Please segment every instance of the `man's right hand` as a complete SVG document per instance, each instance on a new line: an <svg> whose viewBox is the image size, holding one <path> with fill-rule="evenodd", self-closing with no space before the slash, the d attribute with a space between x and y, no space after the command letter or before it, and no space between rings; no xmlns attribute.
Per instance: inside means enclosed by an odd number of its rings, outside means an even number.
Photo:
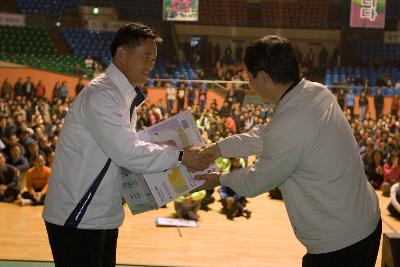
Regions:
<svg viewBox="0 0 400 267"><path fill-rule="evenodd" d="M185 149L184 151L182 163L183 164L187 167L190 172L199 171L201 171L209 167L210 163L207 160L201 159L198 156L202 148L193 146Z"/></svg>

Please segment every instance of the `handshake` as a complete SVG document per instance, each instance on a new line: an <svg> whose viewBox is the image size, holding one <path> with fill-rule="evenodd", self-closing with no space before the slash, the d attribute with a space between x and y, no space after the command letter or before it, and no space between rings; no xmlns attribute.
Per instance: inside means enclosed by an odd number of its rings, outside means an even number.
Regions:
<svg viewBox="0 0 400 267"><path fill-rule="evenodd" d="M208 145L201 147L192 146L185 149L184 151L182 163L187 167L190 172L201 171L209 167L210 164L214 162L217 158L221 156L220 150L216 142Z"/></svg>

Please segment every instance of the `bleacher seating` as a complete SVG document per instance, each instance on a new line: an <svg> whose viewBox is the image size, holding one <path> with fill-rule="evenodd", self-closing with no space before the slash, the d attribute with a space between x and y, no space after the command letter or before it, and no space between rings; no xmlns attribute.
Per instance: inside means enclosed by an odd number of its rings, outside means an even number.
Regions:
<svg viewBox="0 0 400 267"><path fill-rule="evenodd" d="M386 88L388 87L377 86L378 79L383 76L391 80L393 86L400 78L400 69L392 67L393 68L387 67L370 68L364 67L338 67L331 69L327 69L325 73L325 84L329 87L336 84L343 85L348 78L351 77L358 80L364 81L368 81L369 86L372 86L369 93L373 96L378 88L381 89L383 95L387 95L400 94L400 92ZM351 87L356 95L361 93L362 86L351 86Z"/></svg>
<svg viewBox="0 0 400 267"><path fill-rule="evenodd" d="M84 3L91 6L96 6L117 7L120 19L122 20L143 21L162 21L162 1L158 0L134 0L136 1L128 0L85 0Z"/></svg>
<svg viewBox="0 0 400 267"><path fill-rule="evenodd" d="M74 56L81 57L85 57L89 56L95 58L101 59L101 63L104 65L108 65L111 61L111 56L110 47L113 37L115 33L111 32L104 32L90 31L83 29L61 29L61 32L67 44L70 48Z"/></svg>
<svg viewBox="0 0 400 267"><path fill-rule="evenodd" d="M31 66L43 69L72 74L76 72L75 68L77 64L83 69L84 69L84 64L83 57L65 56L57 55L57 51L46 30L42 28L28 27L0 26L0 34L3 38L0 39L0 60L12 62L19 64ZM90 70L83 70L89 76L92 74Z"/></svg>
<svg viewBox="0 0 400 267"><path fill-rule="evenodd" d="M83 4L83 0L16 0L16 6L18 10L25 14L37 15L46 16L61 16L64 12L64 7L76 7Z"/></svg>
<svg viewBox="0 0 400 267"><path fill-rule="evenodd" d="M248 25L247 10L247 1L235 0L216 0L212 1L199 1L199 8L200 9L199 16L199 23L203 24L216 25L229 25L244 26Z"/></svg>
<svg viewBox="0 0 400 267"><path fill-rule="evenodd" d="M54 54L56 50L53 44L50 39L46 30L41 28L27 27L0 26L0 36L3 38L0 38L0 50L7 53L22 54Z"/></svg>
<svg viewBox="0 0 400 267"><path fill-rule="evenodd" d="M292 2L270 1L263 1L261 5L263 16L263 26L268 27L298 28L322 28L327 27L328 21L329 2L326 0L307 0L303 1Z"/></svg>
<svg viewBox="0 0 400 267"><path fill-rule="evenodd" d="M400 6L398 1L396 0L387 0L386 3L385 15L387 20L395 20L397 21L400 16Z"/></svg>
<svg viewBox="0 0 400 267"><path fill-rule="evenodd" d="M389 44L365 41L361 43L357 51L358 60L365 61L368 65L373 65L377 57L381 58L382 60L387 61L393 62L395 60L400 60L400 44Z"/></svg>
<svg viewBox="0 0 400 267"><path fill-rule="evenodd" d="M153 79L157 77L156 76L157 74L159 78L167 79L165 78L172 79L173 79L173 85L176 86L177 82L177 80L182 78L186 80L196 80L198 75L200 71L199 69L195 69L188 63L181 63L177 66L172 69L172 74L170 73L171 71L171 66L167 61L163 60L158 60L155 66L151 72L150 74L149 85L153 85Z"/></svg>

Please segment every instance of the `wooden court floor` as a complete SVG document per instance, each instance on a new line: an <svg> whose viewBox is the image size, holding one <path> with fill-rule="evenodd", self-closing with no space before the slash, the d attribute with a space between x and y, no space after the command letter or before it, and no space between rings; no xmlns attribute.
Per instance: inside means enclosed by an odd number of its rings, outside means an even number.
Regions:
<svg viewBox="0 0 400 267"><path fill-rule="evenodd" d="M295 238L290 225L283 202L270 199L265 194L249 200L248 208L254 212L249 220L243 217L230 221L220 214L220 203L216 202L211 205L212 210L208 212L200 211L199 228L181 228L182 237L178 233L177 228L156 227L154 221L157 216L168 217L173 211L173 205L169 204L167 208L135 216L131 215L127 208L125 222L120 229L117 256L117 263L122 264L159 266L215 267L220 266L254 267L258 266L269 267L288 267L301 266L301 258L305 254L305 250ZM52 259L43 222L41 217L42 207L20 207L14 204L0 203L0 260L24 260L51 261ZM383 225L383 232L400 232L400 222L389 216L386 207L388 200L378 192L382 211ZM380 250L376 266L380 267L381 255Z"/></svg>

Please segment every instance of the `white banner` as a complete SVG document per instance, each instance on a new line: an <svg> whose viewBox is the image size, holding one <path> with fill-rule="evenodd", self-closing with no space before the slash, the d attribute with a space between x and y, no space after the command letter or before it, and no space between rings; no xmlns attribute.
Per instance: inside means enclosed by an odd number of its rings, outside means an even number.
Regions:
<svg viewBox="0 0 400 267"><path fill-rule="evenodd" d="M0 25L19 26L25 26L25 15L18 14L14 13L8 13L0 12Z"/></svg>
<svg viewBox="0 0 400 267"><path fill-rule="evenodd" d="M129 23L133 23L129 21L111 21L91 20L87 20L87 28L88 30L97 31L104 31L115 32L122 26Z"/></svg>
<svg viewBox="0 0 400 267"><path fill-rule="evenodd" d="M396 44L400 43L400 32L396 32L395 31L391 32L384 32L384 43L389 44Z"/></svg>

